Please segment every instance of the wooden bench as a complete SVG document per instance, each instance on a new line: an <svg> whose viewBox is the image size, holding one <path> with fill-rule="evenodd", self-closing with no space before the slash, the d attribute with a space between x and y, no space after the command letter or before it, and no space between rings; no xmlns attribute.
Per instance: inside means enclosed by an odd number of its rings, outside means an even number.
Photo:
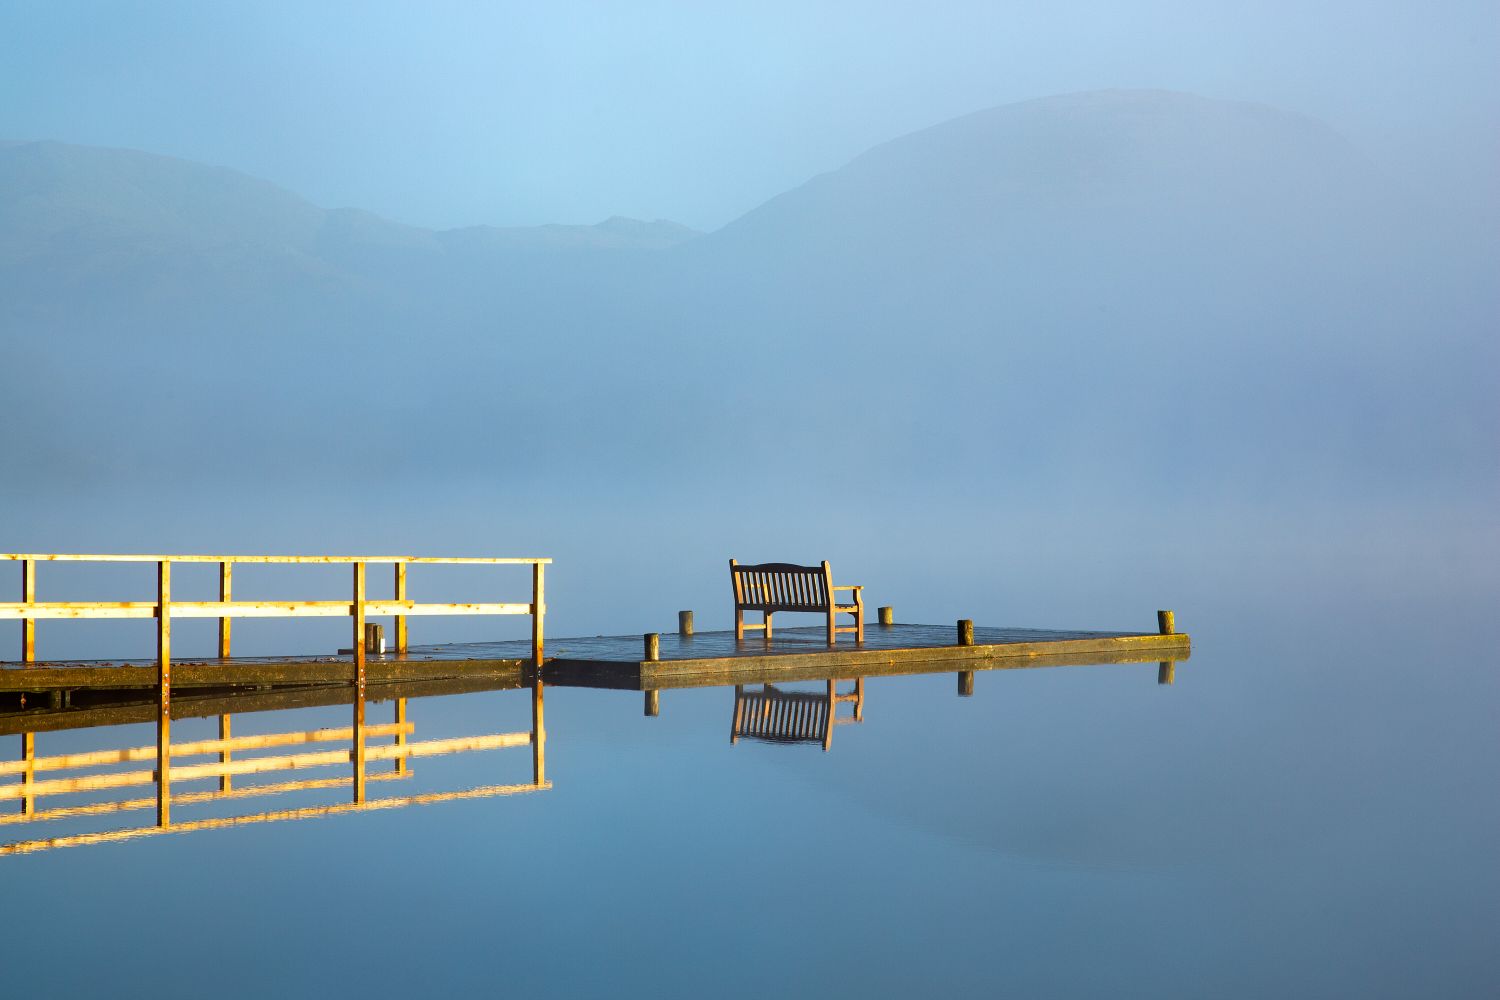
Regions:
<svg viewBox="0 0 1500 1000"><path fill-rule="evenodd" d="M834 645L838 632L855 632L857 642L863 642L863 615L862 586L834 586L828 561L824 561L818 566L804 566L782 563L741 565L731 558L730 565L734 593L736 637L743 640L745 629L763 630L767 639L771 639L773 615L778 612L818 613L826 616L828 645ZM761 611L765 619L759 624L745 624L745 611ZM853 626L836 626L836 614L848 613L856 619ZM837 591L853 591L853 603L837 603Z"/></svg>

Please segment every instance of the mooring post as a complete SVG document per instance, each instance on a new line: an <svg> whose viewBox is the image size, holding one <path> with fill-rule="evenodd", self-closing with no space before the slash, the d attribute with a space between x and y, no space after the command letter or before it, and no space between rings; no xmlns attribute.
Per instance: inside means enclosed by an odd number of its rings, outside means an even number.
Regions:
<svg viewBox="0 0 1500 1000"><path fill-rule="evenodd" d="M643 659L647 661L658 661L660 658L660 633L648 633L643 636L643 648L644 654Z"/></svg>
<svg viewBox="0 0 1500 1000"><path fill-rule="evenodd" d="M1159 630L1159 634L1166 635L1175 634L1175 618L1173 610L1158 610L1157 614Z"/></svg>
<svg viewBox="0 0 1500 1000"><path fill-rule="evenodd" d="M170 762L171 682L171 561L163 560L158 562L157 614L158 684L159 696L157 726L157 816L159 826L166 827L170 820Z"/></svg>
<svg viewBox="0 0 1500 1000"><path fill-rule="evenodd" d="M383 625L379 623L366 623L364 639L367 654L383 654L385 648L383 630Z"/></svg>
<svg viewBox="0 0 1500 1000"><path fill-rule="evenodd" d="M659 716L660 705L659 690L648 690L644 692L644 716L649 717L655 717Z"/></svg>
<svg viewBox="0 0 1500 1000"><path fill-rule="evenodd" d="M678 634L681 636L692 636L694 633L694 614L692 610L683 610L678 612Z"/></svg>
<svg viewBox="0 0 1500 1000"><path fill-rule="evenodd" d="M972 620L964 619L957 621L957 644L960 646L974 646L974 629Z"/></svg>
<svg viewBox="0 0 1500 1000"><path fill-rule="evenodd" d="M889 606L883 606L878 608L878 621L881 626L890 626L894 624L893 615L893 607Z"/></svg>
<svg viewBox="0 0 1500 1000"><path fill-rule="evenodd" d="M957 694L961 697L972 697L974 693L974 671L961 671L957 673Z"/></svg>

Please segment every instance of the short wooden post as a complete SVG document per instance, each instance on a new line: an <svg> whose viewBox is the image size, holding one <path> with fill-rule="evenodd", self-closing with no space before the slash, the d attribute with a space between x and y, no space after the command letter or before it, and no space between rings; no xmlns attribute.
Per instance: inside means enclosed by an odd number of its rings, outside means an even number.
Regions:
<svg viewBox="0 0 1500 1000"><path fill-rule="evenodd" d="M681 636L692 636L694 633L694 614L692 610L683 610L678 612L678 634Z"/></svg>
<svg viewBox="0 0 1500 1000"><path fill-rule="evenodd" d="M658 661L660 658L660 633L648 633L643 636L643 659L647 661Z"/></svg>
<svg viewBox="0 0 1500 1000"><path fill-rule="evenodd" d="M644 715L647 717L655 717L659 716L660 706L660 692L657 690L648 690L644 692Z"/></svg>
<svg viewBox="0 0 1500 1000"><path fill-rule="evenodd" d="M396 698L395 703L393 720L399 727L404 727L407 717L407 707L405 698ZM403 753L394 759L394 771L398 774L405 774L407 770L407 759ZM407 742L406 734L404 728L398 728L393 741L397 747L404 747Z"/></svg>
<svg viewBox="0 0 1500 1000"><path fill-rule="evenodd" d="M231 655L232 618L226 615L221 615L218 620L218 657L227 660ZM219 600L222 604L232 601L232 562L225 561L220 563L219 582Z"/></svg>
<svg viewBox="0 0 1500 1000"><path fill-rule="evenodd" d="M1159 610L1157 614L1159 630L1159 634L1166 635L1175 634L1175 618L1173 610Z"/></svg>
<svg viewBox="0 0 1500 1000"><path fill-rule="evenodd" d="M407 616L403 615L397 615L394 620L395 632L395 650L398 656L406 656L408 647ZM403 601L407 600L406 583L407 564L403 562L397 562L394 566L394 600Z"/></svg>
<svg viewBox="0 0 1500 1000"><path fill-rule="evenodd" d="M226 714L218 716L218 724L219 740L226 742L231 739L231 716ZM222 774L219 780L219 788L221 792L229 792L232 788L232 777L228 774ZM220 764L229 764L233 753L226 747L221 747L218 756Z"/></svg>
<svg viewBox="0 0 1500 1000"><path fill-rule="evenodd" d="M546 739L544 719L544 689L540 669L534 673L532 684L532 724L531 741L533 753L533 783L539 786L545 782L545 743Z"/></svg>
<svg viewBox="0 0 1500 1000"><path fill-rule="evenodd" d="M538 683L540 683L540 673L544 658L544 624L545 606L544 563L534 563L532 575L533 583L532 622L533 665L537 673Z"/></svg>
<svg viewBox="0 0 1500 1000"><path fill-rule="evenodd" d="M354 661L354 690L352 721L353 802L362 803L365 798L365 732L366 651L365 642L366 592L366 563L357 561L353 566L352 618L352 653Z"/></svg>
<svg viewBox="0 0 1500 1000"><path fill-rule="evenodd" d="M383 625L379 623L365 623L364 641L367 654L383 655L385 646L383 631Z"/></svg>
<svg viewBox="0 0 1500 1000"><path fill-rule="evenodd" d="M157 825L164 827L170 823L170 790L171 660L171 561L158 561L157 615L158 675L157 757Z"/></svg>
<svg viewBox="0 0 1500 1000"><path fill-rule="evenodd" d="M957 675L957 692L959 697L972 697L974 692L974 671L960 671Z"/></svg>
<svg viewBox="0 0 1500 1000"><path fill-rule="evenodd" d="M893 607L889 606L883 606L878 608L878 621L881 626L891 626L894 624L893 613Z"/></svg>
<svg viewBox="0 0 1500 1000"><path fill-rule="evenodd" d="M974 628L972 620L965 619L957 621L957 644L960 646L974 646Z"/></svg>
<svg viewBox="0 0 1500 1000"><path fill-rule="evenodd" d="M35 634L36 622L34 618L24 617L22 621L22 641L21 658L23 662L35 662ZM36 601L35 561L27 559L21 562L22 584L22 601L28 604Z"/></svg>
<svg viewBox="0 0 1500 1000"><path fill-rule="evenodd" d="M1158 685L1173 685L1175 678L1175 661L1163 661L1159 662L1158 679Z"/></svg>
<svg viewBox="0 0 1500 1000"><path fill-rule="evenodd" d="M35 734L31 732L26 732L21 735L21 752L24 769L21 774L22 796L20 802L20 809L22 814L31 815L35 809L35 801L31 786L35 779Z"/></svg>

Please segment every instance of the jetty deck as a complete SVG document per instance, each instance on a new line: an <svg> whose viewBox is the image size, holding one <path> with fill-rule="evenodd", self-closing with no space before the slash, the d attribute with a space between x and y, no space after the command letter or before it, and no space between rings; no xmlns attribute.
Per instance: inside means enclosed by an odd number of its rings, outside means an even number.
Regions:
<svg viewBox="0 0 1500 1000"><path fill-rule="evenodd" d="M892 624L867 626L864 643L846 637L830 648L823 627L779 628L770 641L756 635L738 641L731 630L659 635L657 659L648 659L641 634L554 639L548 646L543 671L546 684L632 690L652 690L766 680L817 680L837 677L1099 663L1187 660L1191 652L1189 635L1112 631L1056 630L975 626L972 645L959 645L955 625ZM480 678L516 687L523 683L533 653L530 640L412 646L405 654L366 654L366 682L374 684ZM184 658L173 665L173 685L180 689L349 683L352 677L348 656ZM155 659L10 663L0 664L0 692L72 691L152 689L159 683Z"/></svg>

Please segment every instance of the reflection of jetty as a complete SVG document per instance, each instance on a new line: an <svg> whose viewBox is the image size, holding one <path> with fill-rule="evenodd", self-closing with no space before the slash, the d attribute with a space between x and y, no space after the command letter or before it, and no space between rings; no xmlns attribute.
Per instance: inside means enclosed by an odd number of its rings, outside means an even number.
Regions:
<svg viewBox="0 0 1500 1000"><path fill-rule="evenodd" d="M132 839L165 832L183 832L528 792L552 787L545 776L545 735L540 684L532 685L531 726L528 731L485 733L436 739L415 739L416 725L408 716L408 697L488 689L478 684L390 685L391 722L365 723L362 703L356 706L353 725L239 736L231 735L232 715L321 704L350 704L352 693L348 687L218 696L175 705L174 717L218 715L218 738L170 742L170 727L159 728L157 744L38 756L36 732L85 727L108 727L138 721L140 710L130 705L84 711L42 710L0 716L0 731L21 732L21 753L17 759L0 761L0 775L14 778L0 785L0 802L17 801L20 811L0 816L0 840L13 828L30 833L32 824L155 809L155 824L0 843L0 855ZM410 779L412 759L516 747L532 747L532 781L407 795L367 796L367 784ZM172 819L172 806L195 806L331 789L348 789L344 802L182 821ZM347 774L235 786L236 779L310 769L347 769ZM44 808L44 798L125 791L126 797ZM159 768L119 769L118 764L169 762L165 781ZM181 784L212 781L212 787L181 791ZM153 785L151 796L130 796L130 789ZM255 753L295 748L295 752Z"/></svg>

